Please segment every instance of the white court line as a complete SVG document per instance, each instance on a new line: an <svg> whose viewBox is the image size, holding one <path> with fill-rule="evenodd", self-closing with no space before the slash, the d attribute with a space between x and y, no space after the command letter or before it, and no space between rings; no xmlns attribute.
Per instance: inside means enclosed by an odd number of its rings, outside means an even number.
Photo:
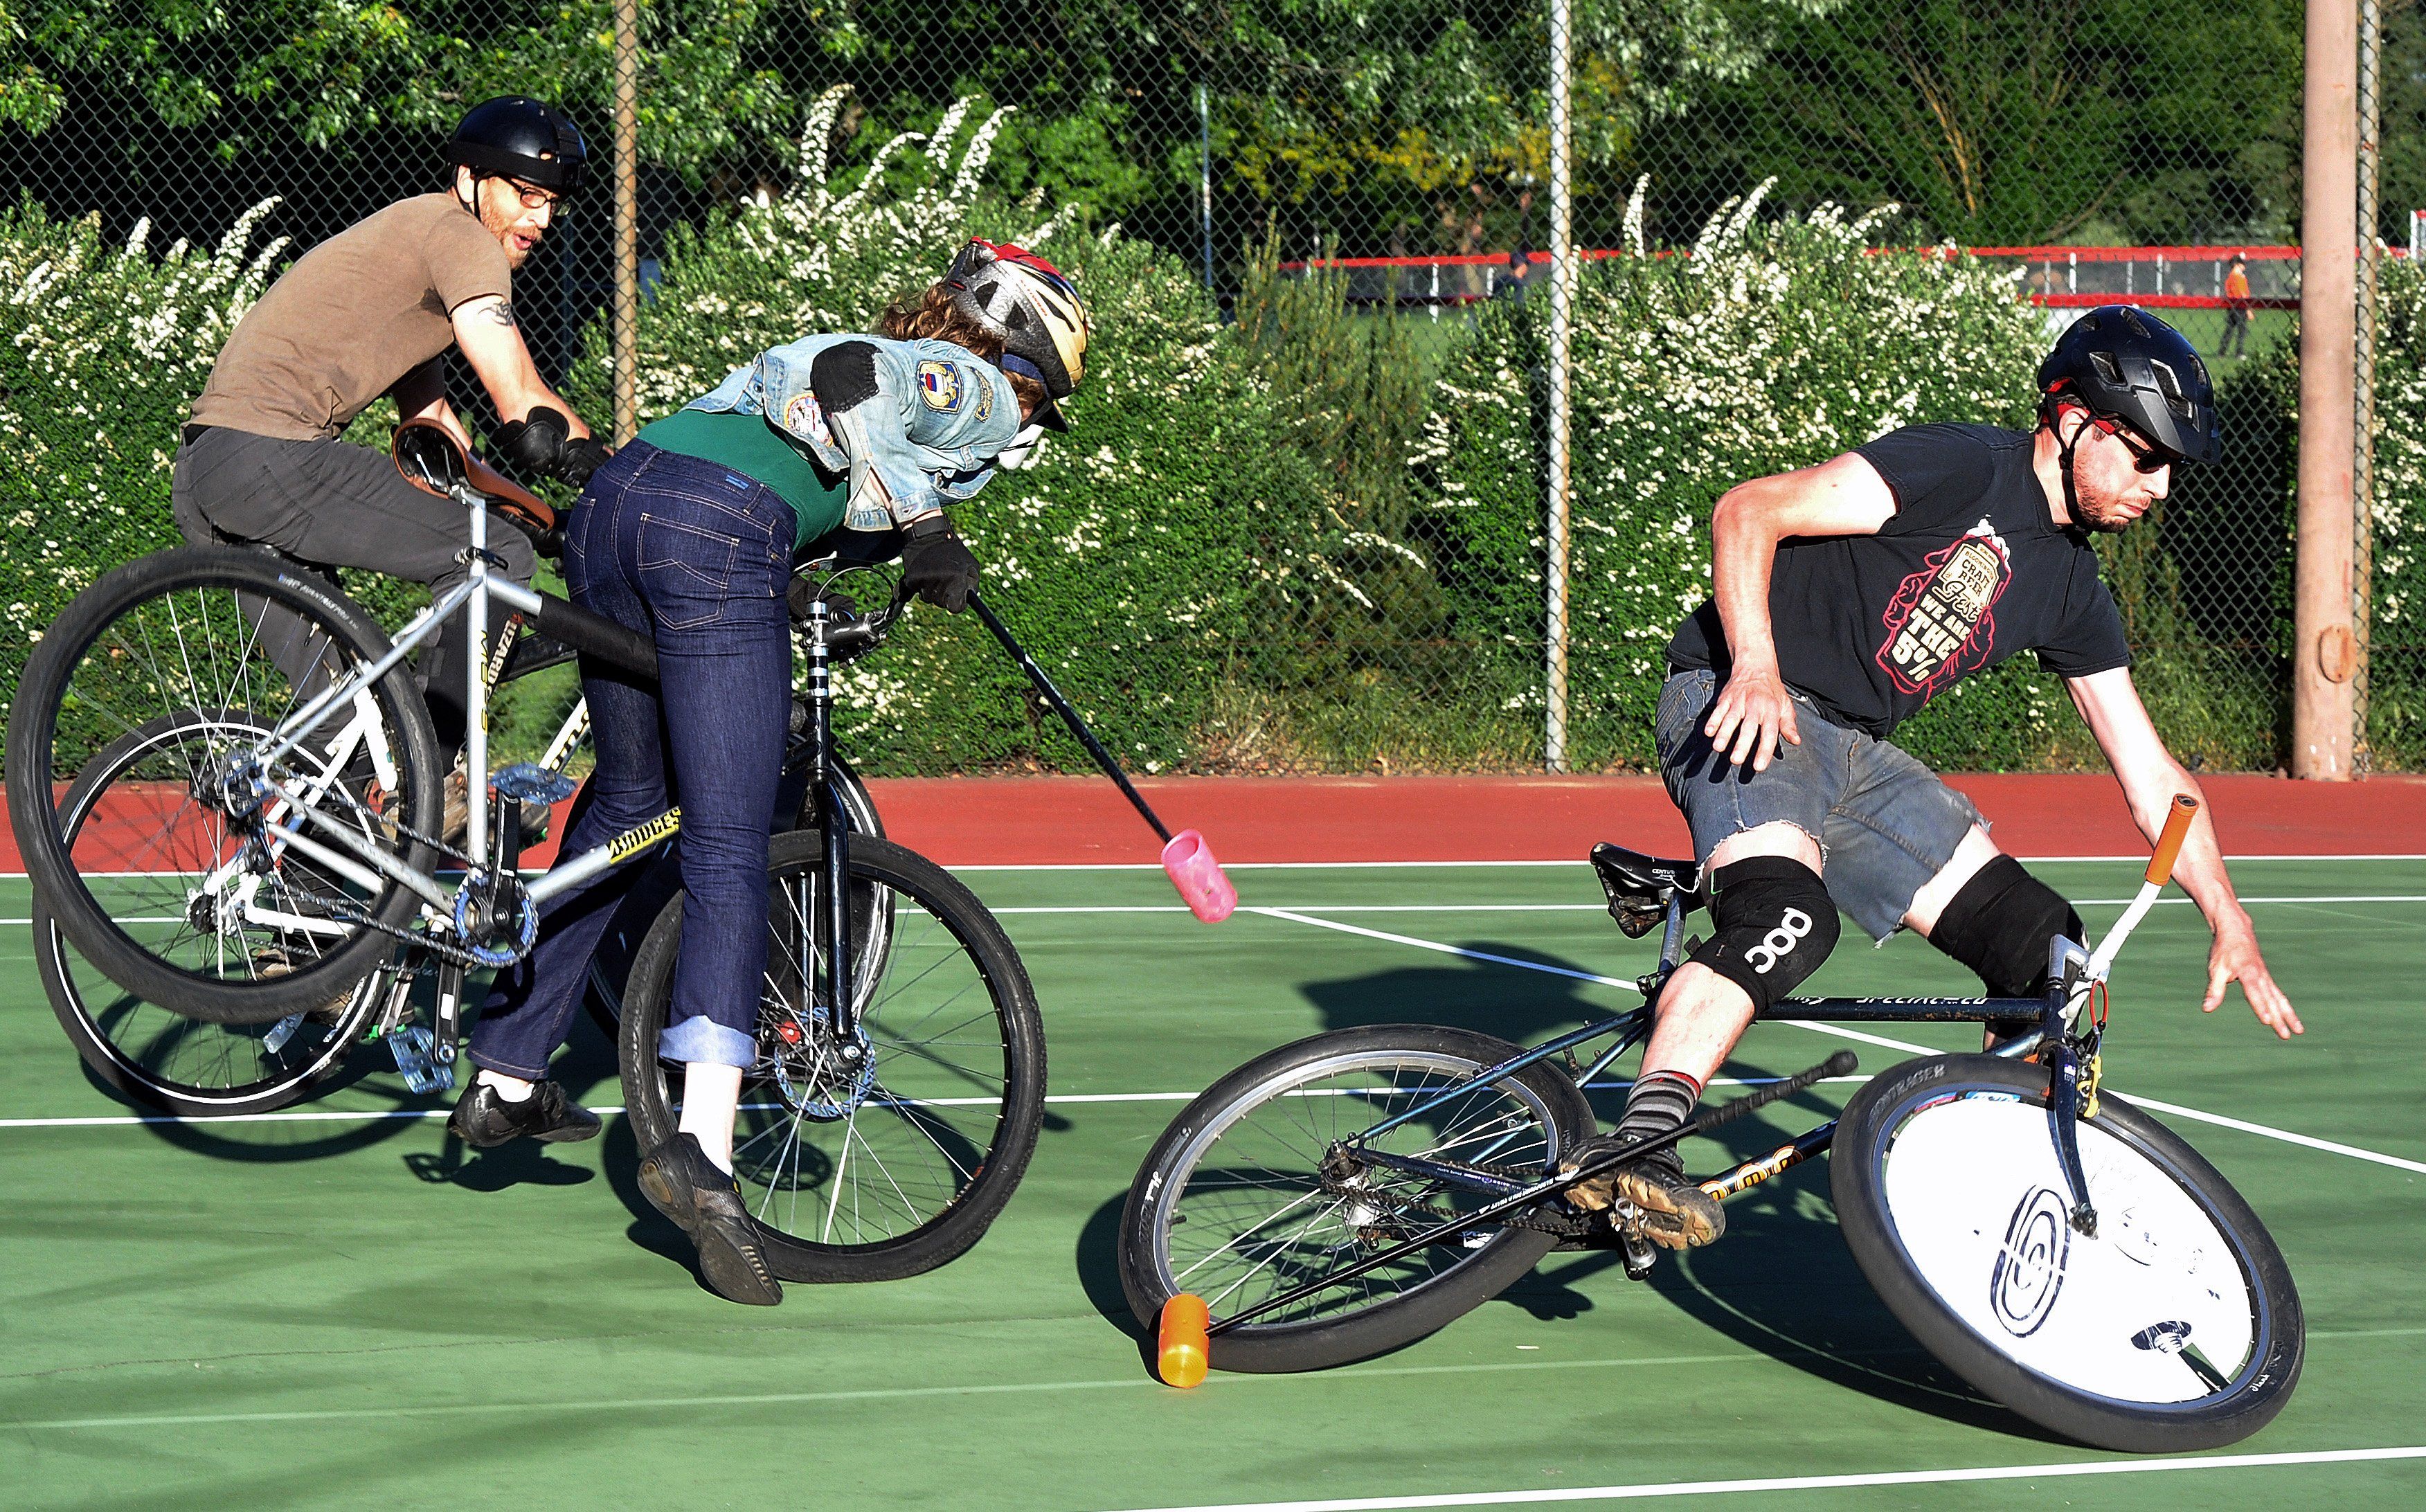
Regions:
<svg viewBox="0 0 2426 1512"><path fill-rule="evenodd" d="M1606 912L1606 903L1463 903L1459 904L1300 904L1263 907L1258 912L1284 907L1292 912L1332 914L1355 913L1458 913ZM1191 910L1184 905L1077 905L1074 906L1011 906L989 908L988 911L997 915L1076 915L1189 914ZM2315 895L2246 896L2237 900L2244 905L2284 905L2350 903L2426 903L2426 894L2322 894ZM184 915L117 917L112 922L120 924L184 924ZM2072 899L2079 907L2126 906L2135 901L2129 897ZM31 917L0 917L0 926L31 925ZM2188 905L2193 899L2169 896L2157 899L2158 905Z"/></svg>
<svg viewBox="0 0 2426 1512"><path fill-rule="evenodd" d="M1642 1484L1581 1488L1171 1506L1151 1512L1383 1512L1387 1509L1457 1507L1636 1500L1670 1497L2085 1477L2198 1471L2426 1459L2426 1445L2380 1448L1981 1467L1941 1470Z"/></svg>
<svg viewBox="0 0 2426 1512"><path fill-rule="evenodd" d="M415 1109L283 1111L189 1118L176 1115L67 1117L0 1118L0 1130L15 1129L121 1127L187 1125L198 1127L247 1123L415 1120L447 1118L452 1109L444 1106ZM1047 1095L1045 1104L1186 1102L1200 1095L1193 1091ZM919 1106L991 1106L997 1099L970 1098L957 1099L914 1099ZM1786 1077L1720 1078L1706 1084L1712 1086L1754 1086L1773 1085ZM1621 1079L1586 1083L1586 1090L1622 1090L1631 1086L1631 1080ZM1353 1097L1370 1095L1363 1089L1345 1088L1329 1091L1300 1091L1288 1095ZM601 1117L621 1116L626 1111L622 1105L596 1105L589 1110ZM1863 1083L1870 1079L1867 1074L1821 1078L1822 1082ZM744 1105L752 1111L774 1111L776 1104Z"/></svg>
<svg viewBox="0 0 2426 1512"><path fill-rule="evenodd" d="M1561 860L1346 861L1221 863L1226 871L1583 867L1590 864L1585 857ZM1164 869L1154 862L962 863L946 868L953 872L1060 872L1118 871L1156 872ZM2224 856L2226 862L2426 861L2426 853L2357 853L2305 854L2237 853ZM2109 855L2016 855L2018 861L2055 863L2146 863L2146 853ZM173 874L147 871L95 871L80 874L90 878L155 877ZM0 880L23 880L29 875L22 871L0 871ZM542 868L525 868L523 876L542 876ZM454 871L441 876L461 876Z"/></svg>
<svg viewBox="0 0 2426 1512"><path fill-rule="evenodd" d="M1633 987L1632 981L1364 927L1281 909L1257 908L1245 910L1381 941L1496 964L1603 985ZM2174 1103L2136 1096L2117 1086L2116 1093L2141 1105L2249 1134L2425 1175L2426 1164L2265 1125L2235 1119ZM1793 1020L1774 1020L1814 1032L1918 1054L1940 1054L1942 1051L1831 1023Z"/></svg>
<svg viewBox="0 0 2426 1512"><path fill-rule="evenodd" d="M1222 862L1224 870L1289 869L1389 869L1478 867L1550 867L1589 865L1587 858L1581 856L1565 860L1490 860L1341 861L1276 862ZM948 866L953 872L1088 871L1160 871L1159 863L981 863ZM2426 852L2417 853L2341 853L2321 854L2236 853L2225 856L2225 861L2426 861ZM2015 860L2057 863L2147 863L2146 852L2107 855L2016 855Z"/></svg>

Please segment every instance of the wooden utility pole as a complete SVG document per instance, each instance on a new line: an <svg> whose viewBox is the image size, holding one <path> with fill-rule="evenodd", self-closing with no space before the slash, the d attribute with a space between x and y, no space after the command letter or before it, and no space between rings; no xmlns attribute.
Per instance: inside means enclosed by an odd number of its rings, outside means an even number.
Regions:
<svg viewBox="0 0 2426 1512"><path fill-rule="evenodd" d="M2355 500L2353 485L2357 222L2357 0L2309 0L2306 8L2299 423L2290 775L2305 780L2347 780L2353 773L2356 644L2353 623Z"/></svg>

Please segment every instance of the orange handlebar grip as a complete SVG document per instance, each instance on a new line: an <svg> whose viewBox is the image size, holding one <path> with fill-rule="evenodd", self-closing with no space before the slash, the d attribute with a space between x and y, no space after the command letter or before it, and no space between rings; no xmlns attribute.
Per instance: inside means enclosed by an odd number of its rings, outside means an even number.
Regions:
<svg viewBox="0 0 2426 1512"><path fill-rule="evenodd" d="M1199 1385L1206 1375L1209 1363L1209 1311L1206 1302L1196 1295L1181 1293L1166 1301L1159 1315L1157 1365L1160 1377L1171 1386L1186 1389Z"/></svg>
<svg viewBox="0 0 2426 1512"><path fill-rule="evenodd" d="M2188 795L2177 795L2175 798L2150 863L2144 875L2146 882L2161 887L2167 883L2199 806L2199 800Z"/></svg>

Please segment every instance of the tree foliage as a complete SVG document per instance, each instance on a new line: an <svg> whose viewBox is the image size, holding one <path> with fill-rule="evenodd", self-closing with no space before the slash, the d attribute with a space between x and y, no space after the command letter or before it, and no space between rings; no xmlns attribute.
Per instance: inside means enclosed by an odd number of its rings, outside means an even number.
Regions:
<svg viewBox="0 0 2426 1512"><path fill-rule="evenodd" d="M1741 189L1751 176L1775 173L1785 203L1899 201L1913 209L1930 235L1971 245L2289 238L2296 217L2302 9L2293 0L1910 0L1904 4L1858 7L1780 29L1765 67L1728 86L1657 147L1661 160L1702 181L1681 186L1688 204Z"/></svg>

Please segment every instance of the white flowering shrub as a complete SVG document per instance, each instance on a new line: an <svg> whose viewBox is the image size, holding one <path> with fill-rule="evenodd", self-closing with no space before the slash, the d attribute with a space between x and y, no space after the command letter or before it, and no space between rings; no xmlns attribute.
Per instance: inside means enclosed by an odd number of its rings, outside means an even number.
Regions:
<svg viewBox="0 0 2426 1512"><path fill-rule="evenodd" d="M2378 766L2426 767L2426 273L2412 261L2385 258L2380 263L2373 480L2373 572L2369 668L2369 739Z"/></svg>
<svg viewBox="0 0 2426 1512"><path fill-rule="evenodd" d="M983 169L1003 113L979 119L958 107L930 134L897 137L869 167L830 171L825 148L841 94L817 102L793 189L673 238L639 333L643 422L682 407L765 348L817 332L869 330L885 303L925 289L971 233L1034 247L1075 279L1095 317L1085 386L1066 406L1074 430L1046 437L1029 469L998 476L951 514L985 568L983 590L1116 752L1146 770L1251 764L1267 732L1238 727L1237 687L1269 684L1277 654L1269 627L1293 621L1305 596L1340 593L1334 574L1313 570L1324 544L1311 471L1276 421L1269 386L1240 356L1205 291L1183 264L1114 228L1097 235L982 191ZM933 772L1042 764L1086 770L1089 763L973 618L919 608L883 651L845 670L839 723L854 761L876 772ZM600 328L570 396L586 410L603 407L608 379Z"/></svg>
<svg viewBox="0 0 2426 1512"><path fill-rule="evenodd" d="M262 292L283 240L254 247L256 228L275 201L253 207L209 250L180 242L157 254L147 247L149 225L140 223L123 245L104 243L96 217L58 223L29 201L0 218L0 443L8 459L0 470L0 610L8 626L0 640L0 691L11 696L25 654L71 597L112 566L178 540L169 511L170 471L179 428L235 320Z"/></svg>
<svg viewBox="0 0 2426 1512"><path fill-rule="evenodd" d="M1630 255L1584 265L1575 315L1569 732L1579 765L1649 764L1653 709L1674 628L1709 592L1709 512L1719 495L1739 480L1818 462L1900 426L1935 420L2029 425L2044 326L2000 271L1947 249L1881 255L1872 247L1888 212L1855 218L1828 206L1801 220L1759 221L1759 193L1722 208L1686 255L1653 255L1641 243L1642 185L1629 208ZM1539 718L1545 547L1533 412L1546 394L1539 345L1547 326L1547 296L1537 292L1524 307L1495 306L1438 388L1425 458L1437 483L1434 510L1438 568L1472 612L1466 639L1502 647L1506 686ZM1943 702L1997 706L1985 722L2009 729L1964 731L1952 743L1992 756L2046 745L2046 718L2062 698L2034 684L2006 687L1994 678L1974 679ZM1917 750L1939 746L1924 719L1907 730Z"/></svg>

